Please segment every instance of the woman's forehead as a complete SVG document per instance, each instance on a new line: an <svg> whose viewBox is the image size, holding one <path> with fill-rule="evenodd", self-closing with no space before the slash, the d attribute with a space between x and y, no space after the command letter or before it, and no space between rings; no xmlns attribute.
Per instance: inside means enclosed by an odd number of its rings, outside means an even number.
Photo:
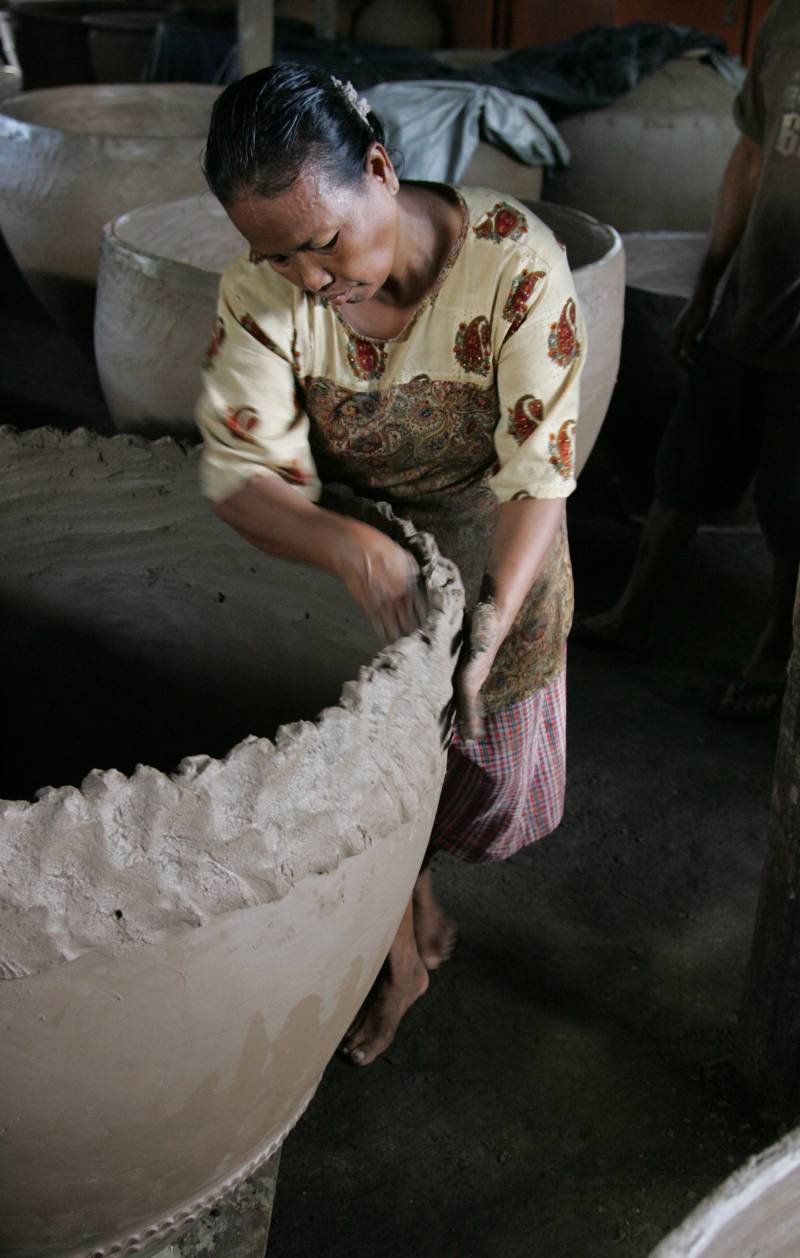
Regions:
<svg viewBox="0 0 800 1258"><path fill-rule="evenodd" d="M249 240L253 232L257 232L260 240L269 239L270 247L261 252L287 253L293 252L338 230L350 210L353 191L310 172L302 172L292 185L276 197L264 198L251 191L241 193L230 208L232 219Z"/></svg>

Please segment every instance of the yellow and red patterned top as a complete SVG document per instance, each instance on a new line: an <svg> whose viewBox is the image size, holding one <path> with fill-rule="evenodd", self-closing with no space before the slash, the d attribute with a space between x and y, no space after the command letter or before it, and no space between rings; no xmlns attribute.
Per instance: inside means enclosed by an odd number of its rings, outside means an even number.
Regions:
<svg viewBox="0 0 800 1258"><path fill-rule="evenodd" d="M463 228L435 284L400 335L383 341L355 333L334 306L293 286L258 257L244 252L228 266L221 280L218 312L196 415L205 443L202 471L204 492L215 501L228 497L254 475L279 475L312 500L319 499L322 483L347 483L358 494L390 501L394 509L436 536L440 549L460 566L470 606L480 587L498 504L518 497L565 498L574 488L574 432L579 412L579 378L585 355L586 338L565 253L549 229L514 199L486 189L456 189L464 210ZM573 603L566 533L562 530L498 657L484 692L487 711L503 708L550 683L561 672Z"/></svg>

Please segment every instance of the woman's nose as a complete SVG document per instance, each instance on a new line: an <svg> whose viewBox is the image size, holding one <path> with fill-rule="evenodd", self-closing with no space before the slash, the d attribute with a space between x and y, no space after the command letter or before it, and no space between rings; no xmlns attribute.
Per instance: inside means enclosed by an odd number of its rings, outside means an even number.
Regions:
<svg viewBox="0 0 800 1258"><path fill-rule="evenodd" d="M297 258L296 263L302 287L307 291L315 293L320 292L333 281L333 277L325 267L322 262L310 255Z"/></svg>

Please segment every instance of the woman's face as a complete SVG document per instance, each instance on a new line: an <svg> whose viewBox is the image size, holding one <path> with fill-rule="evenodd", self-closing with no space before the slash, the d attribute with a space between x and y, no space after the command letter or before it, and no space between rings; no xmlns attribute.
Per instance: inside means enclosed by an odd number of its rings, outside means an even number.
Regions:
<svg viewBox="0 0 800 1258"><path fill-rule="evenodd" d="M362 179L354 185L339 184L326 175L315 173L312 162L306 165L290 188L274 198L263 198L251 193L241 194L227 209L228 215L256 253L299 289L322 296L336 306L368 300L386 283L395 262L397 239L397 193L400 183L383 146L375 143L369 153Z"/></svg>

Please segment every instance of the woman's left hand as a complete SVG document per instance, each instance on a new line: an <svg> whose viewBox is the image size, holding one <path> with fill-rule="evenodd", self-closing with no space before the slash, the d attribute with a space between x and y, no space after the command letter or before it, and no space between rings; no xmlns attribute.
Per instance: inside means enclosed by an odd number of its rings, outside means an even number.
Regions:
<svg viewBox="0 0 800 1258"><path fill-rule="evenodd" d="M487 678L507 631L501 620L497 606L493 599L478 602L469 620L465 648L455 678L456 706L459 733L463 741L473 741L483 736L484 730L483 716L484 710L480 692Z"/></svg>

